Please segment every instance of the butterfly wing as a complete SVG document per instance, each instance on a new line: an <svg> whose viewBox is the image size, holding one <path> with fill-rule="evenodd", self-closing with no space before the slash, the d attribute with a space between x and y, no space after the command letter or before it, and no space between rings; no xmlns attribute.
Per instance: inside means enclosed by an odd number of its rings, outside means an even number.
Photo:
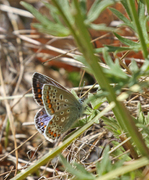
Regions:
<svg viewBox="0 0 149 180"><path fill-rule="evenodd" d="M42 95L42 97L45 109L48 115L53 115L53 116L52 120L49 123L45 130L45 132L44 134L46 138L55 139L59 137L62 133L67 131L82 114L83 110L84 109L82 104L70 93L68 93L64 90L58 87L51 85L47 85L47 84L43 86Z"/></svg>
<svg viewBox="0 0 149 180"><path fill-rule="evenodd" d="M80 113L81 114L83 110L83 107L81 103L75 98L73 94L69 92L69 93L62 89L58 87L52 85L47 85L46 83L43 87L42 94L42 98L47 114L52 115L57 113L58 111L62 115L64 114L63 110L67 110L67 111L69 114L70 108L73 108L75 111Z"/></svg>
<svg viewBox="0 0 149 180"><path fill-rule="evenodd" d="M36 104L43 106L42 95L42 90L43 86L45 83L49 83L48 79L46 78L42 75L38 73L34 73L33 75L32 82L32 89L35 101L38 103Z"/></svg>
<svg viewBox="0 0 149 180"><path fill-rule="evenodd" d="M42 97L42 93L43 85L46 84L50 84L54 86L58 87L64 90L69 93L71 93L68 90L57 82L53 80L53 79L49 77L36 72L33 74L32 83L32 87L33 87L32 89L34 97L35 100L38 105L43 106Z"/></svg>
<svg viewBox="0 0 149 180"><path fill-rule="evenodd" d="M54 140L59 137L65 132L67 132L67 130L71 128L71 127L74 123L79 117L79 112L74 109L73 110L73 106L72 108L71 106L69 114L68 112L67 114L67 109L63 110L64 114L62 115L61 116L61 111L56 113L53 117L49 123L46 127L45 132L44 130L44 135L46 138L47 139L52 139Z"/></svg>
<svg viewBox="0 0 149 180"><path fill-rule="evenodd" d="M34 118L35 126L38 131L42 134L44 134L46 127L49 123L53 117L54 116L51 116L47 115L47 114L44 108L43 108L39 110L36 114Z"/></svg>
<svg viewBox="0 0 149 180"><path fill-rule="evenodd" d="M51 78L49 77L36 72L33 74L32 81L32 87L33 87L32 89L34 97L35 100L37 104L43 106L42 95L42 91L44 83L45 84L50 84L54 86L58 87L64 90L69 93L70 93L67 89Z"/></svg>

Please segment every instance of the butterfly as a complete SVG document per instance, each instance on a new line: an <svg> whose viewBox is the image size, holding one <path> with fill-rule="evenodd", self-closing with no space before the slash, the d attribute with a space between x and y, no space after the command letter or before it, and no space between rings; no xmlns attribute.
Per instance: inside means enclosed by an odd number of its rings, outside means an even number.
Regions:
<svg viewBox="0 0 149 180"><path fill-rule="evenodd" d="M76 120L82 116L84 109L81 99L77 100L73 94L64 87L57 82L51 78L42 74L36 72L33 74L32 81L32 89L34 98L37 103L37 104L41 106L41 108L37 113L35 116L34 120L36 129L42 134L44 135L47 140L52 139L54 140L61 136L64 132L67 132L68 128L69 130Z"/></svg>

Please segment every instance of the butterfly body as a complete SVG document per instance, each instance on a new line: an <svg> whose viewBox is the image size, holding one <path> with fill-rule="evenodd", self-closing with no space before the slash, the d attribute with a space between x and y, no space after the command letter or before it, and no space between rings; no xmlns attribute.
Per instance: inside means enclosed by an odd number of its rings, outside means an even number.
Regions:
<svg viewBox="0 0 149 180"><path fill-rule="evenodd" d="M34 120L35 121L35 125L38 131L43 134L46 138L47 139L53 139L53 140L57 138L63 133L67 131L74 123L78 118L80 118L83 112L84 108L81 102L76 99L73 94L53 79L39 73L35 73L34 72L32 86L33 84L33 92L35 100L42 108L37 113Z"/></svg>

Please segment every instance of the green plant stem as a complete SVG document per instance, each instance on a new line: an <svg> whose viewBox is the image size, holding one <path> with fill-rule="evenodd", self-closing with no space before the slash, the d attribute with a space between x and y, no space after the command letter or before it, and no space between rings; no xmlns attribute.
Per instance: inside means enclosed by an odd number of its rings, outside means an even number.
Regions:
<svg viewBox="0 0 149 180"><path fill-rule="evenodd" d="M114 170L113 170L106 174L100 177L95 179L96 180L103 180L116 179L116 177L120 176L127 173L131 172L140 168L149 164L149 162L148 158L142 157L144 158L142 158L138 160L136 160L129 165L125 166L123 166Z"/></svg>
<svg viewBox="0 0 149 180"><path fill-rule="evenodd" d="M147 0L145 0L145 3L147 7L147 11L149 15L149 1Z"/></svg>
<svg viewBox="0 0 149 180"><path fill-rule="evenodd" d="M114 90L110 87L108 80L102 70L102 69L98 63L98 60L94 53L92 44L90 42L90 37L88 32L83 22L83 19L80 12L79 5L77 0L73 1L75 8L73 12L73 15L75 19L75 31L74 28L71 28L72 34L73 35L80 50L83 54L87 62L91 68L93 73L102 89L110 93L107 97L107 98L109 102L114 102L116 105L114 109L113 107L113 111L116 117L118 122L123 130L128 131L130 136L131 136L137 147L140 151L142 155L148 156L149 152L147 147L146 146L141 134L138 131L137 127L136 127L134 122L129 113L123 104L117 100ZM62 12L62 6L61 8L56 0L52 0L53 3L59 10L60 8ZM62 16L65 20L66 18L63 12Z"/></svg>
<svg viewBox="0 0 149 180"><path fill-rule="evenodd" d="M142 47L144 58L148 59L147 58L148 54L147 47L144 36L143 35L143 34L139 20L135 6L135 4L134 0L127 0L129 7L133 20L133 21L135 24L139 39Z"/></svg>

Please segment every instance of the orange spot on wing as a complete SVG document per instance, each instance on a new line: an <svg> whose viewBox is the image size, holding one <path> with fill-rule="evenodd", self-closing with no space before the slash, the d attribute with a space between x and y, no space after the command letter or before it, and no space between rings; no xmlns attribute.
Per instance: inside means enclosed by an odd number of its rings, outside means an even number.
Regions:
<svg viewBox="0 0 149 180"><path fill-rule="evenodd" d="M55 110L51 108L51 112L53 115L55 111L53 111Z"/></svg>
<svg viewBox="0 0 149 180"><path fill-rule="evenodd" d="M43 123L43 122L40 123L42 127Z"/></svg>
<svg viewBox="0 0 149 180"><path fill-rule="evenodd" d="M50 99L49 98L47 102L48 102L49 105L50 103Z"/></svg>
<svg viewBox="0 0 149 180"><path fill-rule="evenodd" d="M39 94L41 91L42 90L38 88L37 92L38 91Z"/></svg>
<svg viewBox="0 0 149 180"><path fill-rule="evenodd" d="M50 103L48 106L50 110L52 106L52 105Z"/></svg>
<svg viewBox="0 0 149 180"><path fill-rule="evenodd" d="M51 131L51 135L53 135L53 131Z"/></svg>
<svg viewBox="0 0 149 180"><path fill-rule="evenodd" d="M58 134L54 133L54 137L58 136L56 135Z"/></svg>
<svg viewBox="0 0 149 180"><path fill-rule="evenodd" d="M38 98L41 98L41 94L38 94Z"/></svg>

